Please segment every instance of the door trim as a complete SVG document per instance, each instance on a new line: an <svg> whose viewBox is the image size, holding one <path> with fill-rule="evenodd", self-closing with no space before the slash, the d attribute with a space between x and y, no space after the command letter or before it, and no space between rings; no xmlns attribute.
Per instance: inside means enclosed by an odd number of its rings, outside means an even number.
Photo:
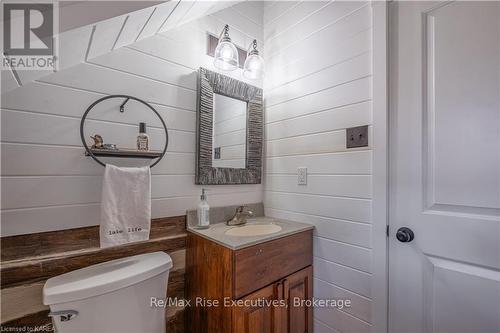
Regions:
<svg viewBox="0 0 500 333"><path fill-rule="evenodd" d="M388 223L388 174L389 162L388 115L388 3L384 1L372 1L372 18L373 22L372 37L372 90L373 120L372 147L373 151L372 164L372 186L373 190L372 201L372 286L372 332L388 332L388 239L386 235L386 230Z"/></svg>

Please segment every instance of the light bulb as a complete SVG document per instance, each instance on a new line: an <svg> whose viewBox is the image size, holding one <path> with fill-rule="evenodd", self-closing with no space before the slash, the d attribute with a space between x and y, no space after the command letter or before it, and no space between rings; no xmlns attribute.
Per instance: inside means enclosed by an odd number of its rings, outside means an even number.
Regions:
<svg viewBox="0 0 500 333"><path fill-rule="evenodd" d="M261 79L264 75L264 67L265 67L263 58L260 56L256 50L252 50L249 54L245 62L243 69L243 77L254 80Z"/></svg>
<svg viewBox="0 0 500 333"><path fill-rule="evenodd" d="M229 27L226 25L223 30L224 36L220 38L217 46L214 53L214 66L219 69L226 71L231 71L237 69L239 65L239 57L237 49L230 39L228 31L229 31Z"/></svg>

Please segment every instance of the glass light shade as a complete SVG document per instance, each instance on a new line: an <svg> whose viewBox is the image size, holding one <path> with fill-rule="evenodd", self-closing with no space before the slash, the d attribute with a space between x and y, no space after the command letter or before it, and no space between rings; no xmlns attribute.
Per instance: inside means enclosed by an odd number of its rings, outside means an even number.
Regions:
<svg viewBox="0 0 500 333"><path fill-rule="evenodd" d="M264 59L259 55L255 53L254 54L250 54L246 59L243 70L243 76L246 78L255 80L258 79L262 78L264 75Z"/></svg>
<svg viewBox="0 0 500 333"><path fill-rule="evenodd" d="M214 66L219 69L226 71L232 71L237 69L239 65L239 58L237 49L230 39L223 38L218 44L215 50L214 55Z"/></svg>

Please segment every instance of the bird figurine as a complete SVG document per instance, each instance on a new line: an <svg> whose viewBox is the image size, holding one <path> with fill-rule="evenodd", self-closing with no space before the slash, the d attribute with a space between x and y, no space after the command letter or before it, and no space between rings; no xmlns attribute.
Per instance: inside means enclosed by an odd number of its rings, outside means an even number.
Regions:
<svg viewBox="0 0 500 333"><path fill-rule="evenodd" d="M103 147L103 139L101 135L97 134L96 134L93 136L90 137L94 140L94 143L91 148L96 149L102 149Z"/></svg>

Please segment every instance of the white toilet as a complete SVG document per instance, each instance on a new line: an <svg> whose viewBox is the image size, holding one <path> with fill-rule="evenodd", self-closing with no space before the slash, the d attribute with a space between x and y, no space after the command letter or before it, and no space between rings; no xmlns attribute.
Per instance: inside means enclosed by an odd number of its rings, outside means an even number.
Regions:
<svg viewBox="0 0 500 333"><path fill-rule="evenodd" d="M83 332L88 333L161 333L165 332L165 308L151 306L151 298L164 299L166 295L169 271L172 266L172 261L169 255L163 252L155 252L106 262L70 272L47 280L43 290L43 303L50 306L50 315L52 317L57 333L63 333Z"/></svg>

